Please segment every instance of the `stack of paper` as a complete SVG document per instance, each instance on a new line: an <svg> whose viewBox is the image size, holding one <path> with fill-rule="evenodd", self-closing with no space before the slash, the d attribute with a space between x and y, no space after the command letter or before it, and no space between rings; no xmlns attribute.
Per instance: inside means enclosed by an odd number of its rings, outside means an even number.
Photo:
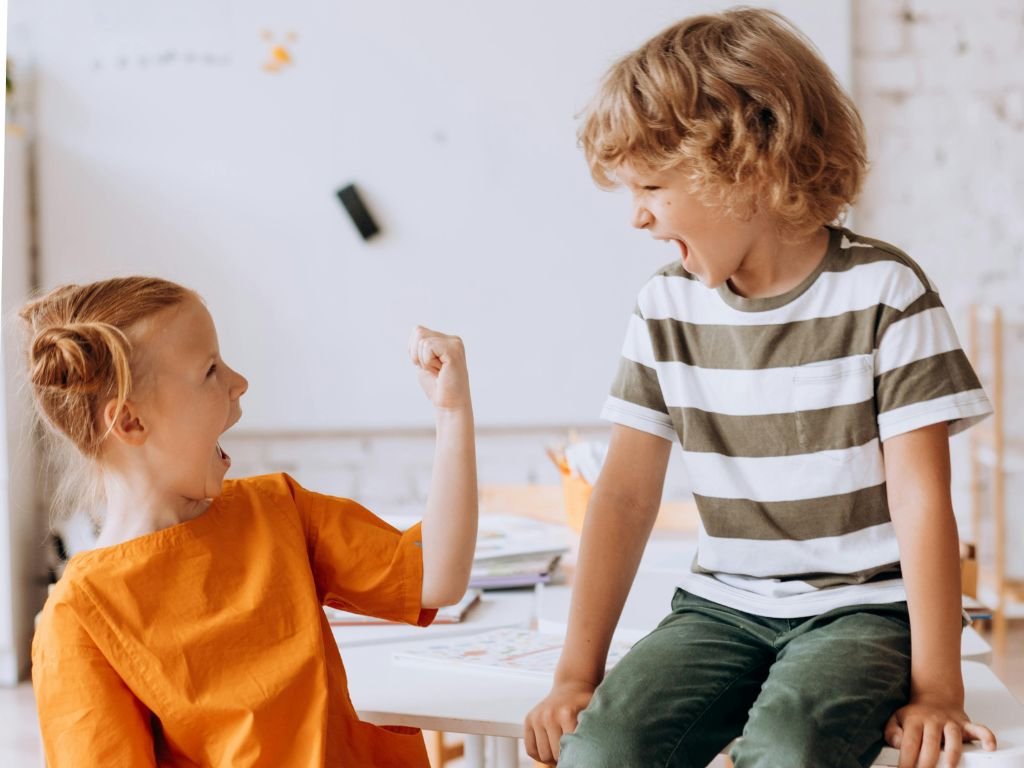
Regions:
<svg viewBox="0 0 1024 768"><path fill-rule="evenodd" d="M477 544L470 581L470 587L494 589L528 586L549 582L561 556L569 550L568 533L564 527L527 518L508 515L482 515L479 521Z"/></svg>
<svg viewBox="0 0 1024 768"><path fill-rule="evenodd" d="M553 557L542 556L538 558L526 556L515 556L507 558L498 558L482 561L474 561L470 579L470 586L479 589L495 589L514 588L551 582L550 581L560 559L560 554Z"/></svg>
<svg viewBox="0 0 1024 768"><path fill-rule="evenodd" d="M550 679L554 673L564 642L562 637L546 635L528 629L504 628L458 638L448 638L427 644L416 644L395 652L393 657L396 662L434 666L459 667L464 669L530 676ZM608 670L621 659L629 649L630 645L613 641L606 665Z"/></svg>

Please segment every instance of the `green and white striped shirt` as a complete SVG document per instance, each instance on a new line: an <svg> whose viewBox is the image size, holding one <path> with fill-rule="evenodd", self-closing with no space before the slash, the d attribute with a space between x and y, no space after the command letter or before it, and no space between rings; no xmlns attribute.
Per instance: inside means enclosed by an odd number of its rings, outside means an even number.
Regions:
<svg viewBox="0 0 1024 768"><path fill-rule="evenodd" d="M823 263L799 285L781 296L761 299L740 298L725 285L710 291L675 262L655 274L641 291L628 329L619 370L602 417L680 443L701 519L696 560L679 586L697 595L754 614L788 618L813 615L845 605L905 600L897 543L887 504L882 443L890 437L945 420L955 434L991 413L991 406L962 349L938 293L918 265L895 247L833 228Z"/></svg>

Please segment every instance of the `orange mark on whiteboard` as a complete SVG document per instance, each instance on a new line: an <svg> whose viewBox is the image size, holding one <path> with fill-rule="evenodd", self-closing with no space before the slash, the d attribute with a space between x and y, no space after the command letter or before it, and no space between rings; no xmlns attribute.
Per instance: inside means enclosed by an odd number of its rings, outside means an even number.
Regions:
<svg viewBox="0 0 1024 768"><path fill-rule="evenodd" d="M273 33L268 30L262 30L260 34L262 40L270 45L267 57L262 67L264 71L274 73L279 72L295 63L289 47L298 40L297 35L293 32L288 32L283 43L275 43Z"/></svg>

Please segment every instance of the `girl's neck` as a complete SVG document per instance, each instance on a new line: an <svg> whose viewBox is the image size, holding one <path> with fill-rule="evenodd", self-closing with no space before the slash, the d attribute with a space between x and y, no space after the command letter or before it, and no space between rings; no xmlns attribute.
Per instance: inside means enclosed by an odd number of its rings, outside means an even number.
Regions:
<svg viewBox="0 0 1024 768"><path fill-rule="evenodd" d="M156 491L152 484L133 482L126 477L110 474L104 474L105 508L101 530L96 543L97 547L111 546L186 522L202 514L210 504L210 499L195 500Z"/></svg>

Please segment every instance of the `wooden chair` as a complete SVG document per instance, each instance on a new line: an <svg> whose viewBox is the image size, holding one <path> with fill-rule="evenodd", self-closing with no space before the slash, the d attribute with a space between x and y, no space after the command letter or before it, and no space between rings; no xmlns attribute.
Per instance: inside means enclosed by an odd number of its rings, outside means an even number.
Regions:
<svg viewBox="0 0 1024 768"><path fill-rule="evenodd" d="M1010 577L1007 566L1007 549L1019 551L1019 542L1008 542L1006 487L1007 473L1024 471L1024 448L1008 440L1005 433L1004 340L1007 328L1024 328L1024 321L1008 322L999 308L982 307L973 304L970 308L967 350L973 364L986 384L995 413L989 421L970 430L971 514L973 535L980 567L978 579L981 599L992 604L993 645L997 654L1004 655L1006 648L1009 610L1013 604L1024 604L1024 579Z"/></svg>
<svg viewBox="0 0 1024 768"><path fill-rule="evenodd" d="M462 742L446 743L444 732L432 731L424 731L424 736L431 768L442 768L451 761L460 758L464 755L464 747Z"/></svg>

